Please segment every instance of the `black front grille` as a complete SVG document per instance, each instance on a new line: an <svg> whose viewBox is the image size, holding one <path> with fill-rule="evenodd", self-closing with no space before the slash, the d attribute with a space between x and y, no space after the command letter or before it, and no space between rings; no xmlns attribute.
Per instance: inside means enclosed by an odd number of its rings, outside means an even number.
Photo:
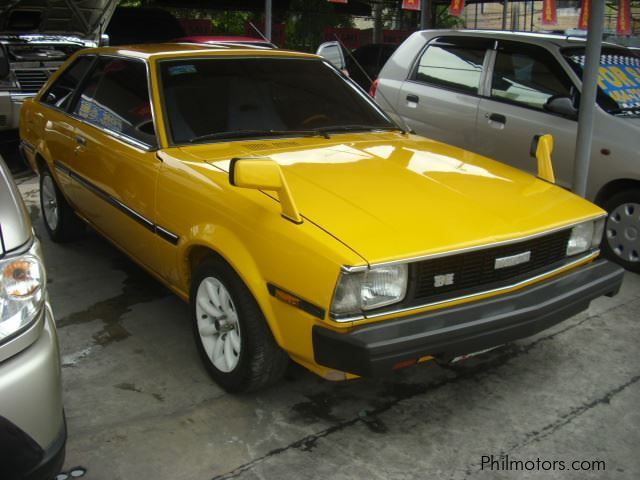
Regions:
<svg viewBox="0 0 640 480"><path fill-rule="evenodd" d="M37 93L46 82L48 79L48 72L43 70L15 70L15 74L21 91L24 93Z"/></svg>
<svg viewBox="0 0 640 480"><path fill-rule="evenodd" d="M437 301L442 298L451 297L451 292L462 295L495 288L506 282L511 283L515 280L546 270L551 266L560 262L566 258L566 248L571 230L564 230L547 235L516 243L421 261L413 264L415 284L409 303L425 303L429 301ZM494 261L498 258L509 257L530 251L530 260L518 265L496 269ZM453 282L449 285L436 286L436 276L448 276Z"/></svg>

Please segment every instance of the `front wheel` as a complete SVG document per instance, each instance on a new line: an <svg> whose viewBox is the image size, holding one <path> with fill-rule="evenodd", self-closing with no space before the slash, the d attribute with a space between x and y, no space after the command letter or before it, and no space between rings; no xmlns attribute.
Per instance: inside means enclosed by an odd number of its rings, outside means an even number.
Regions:
<svg viewBox="0 0 640 480"><path fill-rule="evenodd" d="M610 197L603 206L608 212L602 244L603 254L632 272L640 273L640 190L625 190Z"/></svg>
<svg viewBox="0 0 640 480"><path fill-rule="evenodd" d="M229 265L220 258L210 257L203 261L194 274L191 290L191 304L194 335L198 350L205 367L212 378L228 392L247 392L268 386L279 380L285 372L289 360L287 355L277 344L256 301L242 281Z"/></svg>

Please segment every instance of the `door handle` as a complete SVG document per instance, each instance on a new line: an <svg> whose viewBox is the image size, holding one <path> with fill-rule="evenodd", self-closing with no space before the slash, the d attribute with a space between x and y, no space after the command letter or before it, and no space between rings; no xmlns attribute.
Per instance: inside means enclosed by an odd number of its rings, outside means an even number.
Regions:
<svg viewBox="0 0 640 480"><path fill-rule="evenodd" d="M405 97L408 102L417 103L415 104L419 103L419 98L417 95L409 94Z"/></svg>
<svg viewBox="0 0 640 480"><path fill-rule="evenodd" d="M502 124L502 125L506 124L507 119L505 115L495 113L491 113L491 114L488 113L484 116L490 121Z"/></svg>
<svg viewBox="0 0 640 480"><path fill-rule="evenodd" d="M76 139L77 144L84 146L86 146L87 142L85 137L78 135L77 134Z"/></svg>

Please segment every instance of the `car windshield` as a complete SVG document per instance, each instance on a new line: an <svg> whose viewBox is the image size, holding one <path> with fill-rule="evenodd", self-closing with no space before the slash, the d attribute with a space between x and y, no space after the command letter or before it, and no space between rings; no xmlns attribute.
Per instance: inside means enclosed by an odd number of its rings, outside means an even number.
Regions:
<svg viewBox="0 0 640 480"><path fill-rule="evenodd" d="M318 135L326 136L335 132L398 129L385 114L357 87L342 78L340 73L321 60L267 57L257 58L209 58L165 60L160 63L161 82L170 135L175 144L220 141L279 136L284 137Z"/></svg>
<svg viewBox="0 0 640 480"><path fill-rule="evenodd" d="M598 102L601 107L611 114L625 116L640 116L640 56L627 49L612 47L603 47L601 52L598 82ZM581 78L585 60L585 48L570 48L563 51L564 56Z"/></svg>

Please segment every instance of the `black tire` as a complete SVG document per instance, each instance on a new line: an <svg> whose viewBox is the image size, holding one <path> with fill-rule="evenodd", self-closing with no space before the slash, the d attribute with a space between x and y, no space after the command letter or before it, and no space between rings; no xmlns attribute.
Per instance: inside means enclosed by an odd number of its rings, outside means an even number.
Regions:
<svg viewBox="0 0 640 480"><path fill-rule="evenodd" d="M191 313L194 338L202 361L207 371L216 383L228 392L234 393L254 391L272 385L283 377L289 362L289 357L277 344L257 303L247 287L235 272L225 261L218 257L211 256L206 258L198 267L193 275L190 296ZM221 284L229 296L231 303L227 303L229 315L219 316L209 315L197 305L197 294L202 285L203 292L199 296L201 302L206 296L206 286L211 286ZM238 336L239 329L240 346L237 352L234 346L231 352L232 361L220 368L213 362L216 342L226 342L226 336ZM201 326L206 326L209 321L216 333L207 336L201 336L198 321L198 310L200 310ZM232 367L228 366L234 362L238 362ZM220 290L216 291L221 298ZM219 311L221 310L210 302Z"/></svg>
<svg viewBox="0 0 640 480"><path fill-rule="evenodd" d="M628 270L640 274L640 189L629 189L618 193L607 199L601 206L608 212L601 248L603 255L621 265Z"/></svg>
<svg viewBox="0 0 640 480"><path fill-rule="evenodd" d="M64 197L49 170L45 168L40 175L40 204L44 225L50 237L54 242L61 243L67 242L77 238L84 229L84 224L76 215L73 210ZM49 213L53 208L55 211L55 217Z"/></svg>

